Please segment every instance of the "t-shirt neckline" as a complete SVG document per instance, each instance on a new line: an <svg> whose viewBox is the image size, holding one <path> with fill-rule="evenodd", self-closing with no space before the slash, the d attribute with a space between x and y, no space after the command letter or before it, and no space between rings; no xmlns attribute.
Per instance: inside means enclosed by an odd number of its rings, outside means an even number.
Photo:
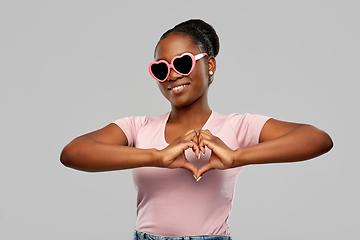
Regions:
<svg viewBox="0 0 360 240"><path fill-rule="evenodd" d="M170 110L169 112L167 112L164 116L164 120L162 124L162 139L166 146L170 145L168 144L170 143L167 143L165 136L165 130L166 124L169 118L169 116L171 112ZM209 117L205 123L202 127L201 129L206 129L205 127L207 126L213 117L216 113L212 110L211 109L211 113Z"/></svg>

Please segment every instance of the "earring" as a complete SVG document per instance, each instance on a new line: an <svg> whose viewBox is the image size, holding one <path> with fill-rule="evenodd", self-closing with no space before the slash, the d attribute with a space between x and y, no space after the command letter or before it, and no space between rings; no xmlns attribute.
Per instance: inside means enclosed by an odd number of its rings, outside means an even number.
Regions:
<svg viewBox="0 0 360 240"><path fill-rule="evenodd" d="M209 71L209 75L212 76L214 74L213 71Z"/></svg>

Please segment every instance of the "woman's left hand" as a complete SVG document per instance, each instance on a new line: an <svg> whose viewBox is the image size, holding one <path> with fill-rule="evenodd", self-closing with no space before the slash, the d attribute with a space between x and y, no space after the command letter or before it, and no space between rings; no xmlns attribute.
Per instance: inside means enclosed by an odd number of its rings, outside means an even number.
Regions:
<svg viewBox="0 0 360 240"><path fill-rule="evenodd" d="M198 137L198 143L200 151L204 152L206 146L213 151L209 161L197 171L197 177L201 176L206 172L212 169L224 169L238 167L253 164L257 164L274 163L302 161L316 157L329 151L333 146L332 140L328 134L310 125L293 123L280 121L273 119L269 119L262 128L259 139L260 144L256 144L250 147L233 150L228 147L220 138L213 136L209 130L200 130Z"/></svg>
<svg viewBox="0 0 360 240"><path fill-rule="evenodd" d="M209 161L198 170L197 178L201 177L204 173L212 169L227 169L233 166L234 150L230 149L221 139L215 136L208 130L204 130L200 129L198 137L199 143L199 147L202 153L205 153L205 146L212 151Z"/></svg>

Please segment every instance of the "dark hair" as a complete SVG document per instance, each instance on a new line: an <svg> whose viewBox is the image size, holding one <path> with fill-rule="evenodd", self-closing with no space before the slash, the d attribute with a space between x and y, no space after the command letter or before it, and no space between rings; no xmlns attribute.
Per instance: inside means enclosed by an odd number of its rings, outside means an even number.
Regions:
<svg viewBox="0 0 360 240"><path fill-rule="evenodd" d="M199 19L190 19L175 26L174 28L170 29L163 34L160 39L159 42L173 33L182 34L190 37L193 41L199 47L201 51L206 53L210 56L217 56L219 51L220 45L218 36L214 28L209 24ZM213 80L213 75L209 79L209 86Z"/></svg>

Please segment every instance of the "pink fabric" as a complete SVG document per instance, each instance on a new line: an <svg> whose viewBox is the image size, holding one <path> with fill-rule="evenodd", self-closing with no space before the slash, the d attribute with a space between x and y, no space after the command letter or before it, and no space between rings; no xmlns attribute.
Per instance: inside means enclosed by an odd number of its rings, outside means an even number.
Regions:
<svg viewBox="0 0 360 240"><path fill-rule="evenodd" d="M196 182L190 171L183 169L168 169L152 167L133 168L133 178L137 193L137 215L136 230L162 236L209 235L230 235L229 228L229 218L234 196L235 184L240 168L236 168L225 170L211 170L203 175L200 181ZM213 111L202 129L209 129L213 135L220 137L231 149L251 147L259 142L259 136L263 126L269 117L248 114L242 115L238 114L220 115ZM167 146L164 135L165 126L170 113L154 117L133 117L120 119L114 122L121 128L127 137L129 146L146 149L151 148L162 149ZM192 150L188 149L185 153L187 159L199 168L209 160L211 151L206 148L206 154L197 159Z"/></svg>

